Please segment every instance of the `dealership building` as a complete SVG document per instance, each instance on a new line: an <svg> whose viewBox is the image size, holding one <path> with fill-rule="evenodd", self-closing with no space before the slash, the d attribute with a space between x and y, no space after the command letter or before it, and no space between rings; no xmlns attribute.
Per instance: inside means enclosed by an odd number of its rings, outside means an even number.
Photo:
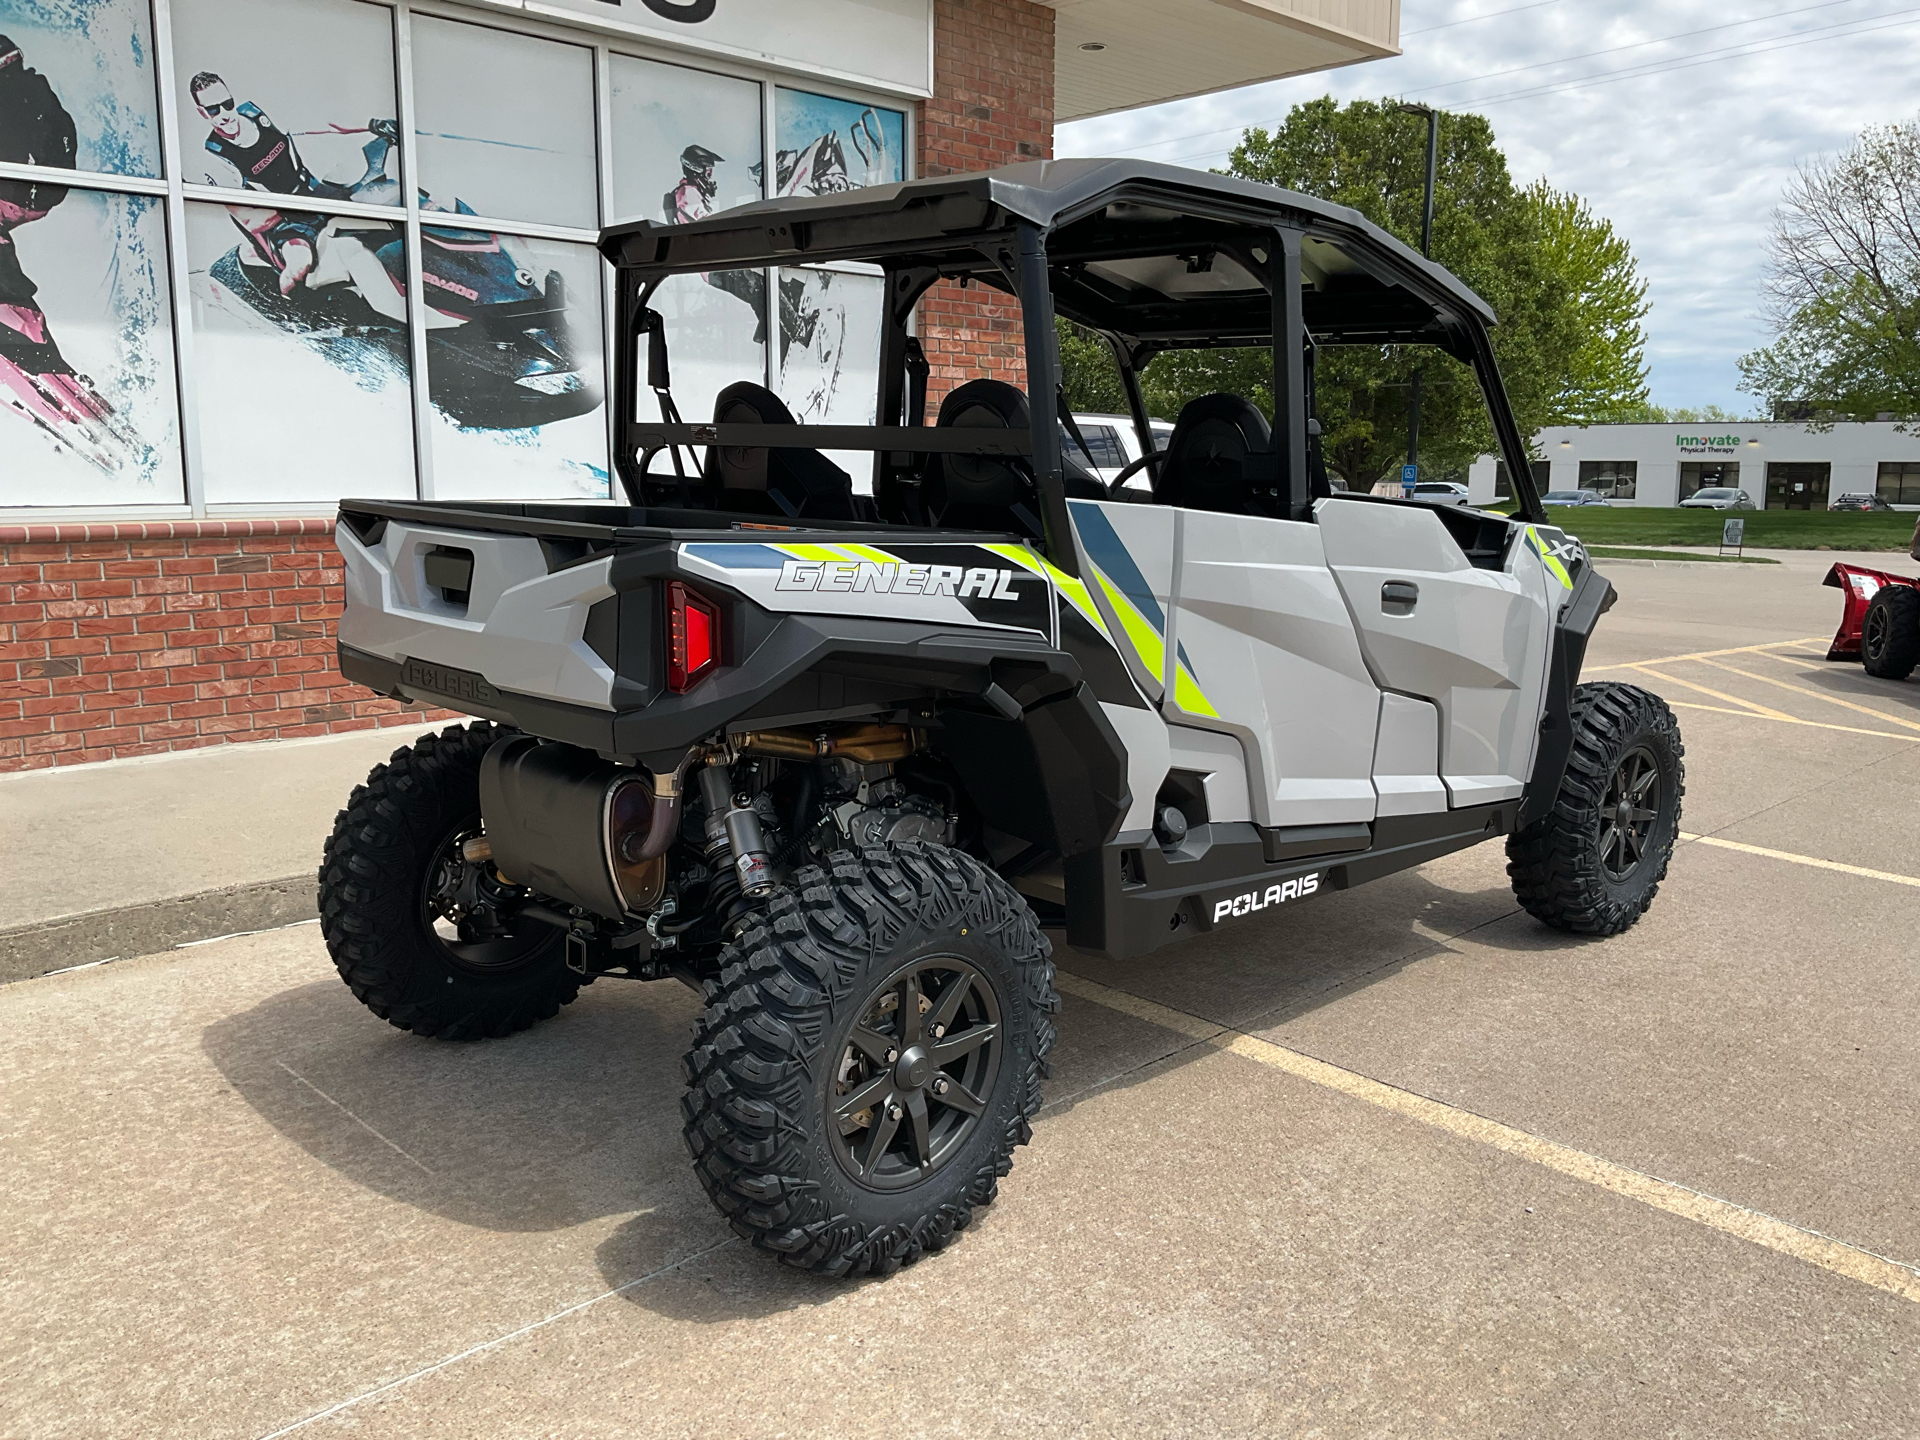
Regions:
<svg viewBox="0 0 1920 1440"><path fill-rule="evenodd" d="M349 0L0 0L0 771L236 740L314 734L418 718L341 680L330 660L341 575L328 518L340 497L607 499L611 493L607 273L592 244L601 225L619 218L689 219L764 196L817 194L1051 156L1054 123L1399 53L1397 0ZM872 422L882 280L870 268L799 266L678 278L656 298L674 343L676 399L697 417L725 383L751 378L772 386L803 422ZM1021 379L1012 310L944 285L923 300L916 325L934 365L932 397L979 373Z"/></svg>
<svg viewBox="0 0 1920 1440"><path fill-rule="evenodd" d="M1920 434L1893 422L1835 422L1827 426L1773 422L1717 421L1545 428L1534 437L1534 477L1540 491L1596 491L1612 505L1673 507L1702 489L1723 487L1743 489L1756 509L1824 509L1841 495L1877 495L1896 508L1920 510ZM1509 497L1504 463L1486 455L1469 469L1469 502L1486 505Z"/></svg>

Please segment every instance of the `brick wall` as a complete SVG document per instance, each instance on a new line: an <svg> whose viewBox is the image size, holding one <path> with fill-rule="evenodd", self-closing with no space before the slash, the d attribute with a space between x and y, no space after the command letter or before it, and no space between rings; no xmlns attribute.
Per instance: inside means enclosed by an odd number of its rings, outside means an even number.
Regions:
<svg viewBox="0 0 1920 1440"><path fill-rule="evenodd" d="M1053 140L1054 10L1025 0L934 0L934 95L920 106L918 173L924 177L989 169L1020 160L1052 157ZM990 292L943 283L928 294L920 306L920 334L930 361L930 419L941 397L957 384L985 375L1024 387L1025 372L1017 305Z"/></svg>
<svg viewBox="0 0 1920 1440"><path fill-rule="evenodd" d="M418 722L434 715L347 684L334 667L334 625L343 605L342 562L332 540L332 520L314 519L0 526L0 772L269 738L291 738Z"/></svg>

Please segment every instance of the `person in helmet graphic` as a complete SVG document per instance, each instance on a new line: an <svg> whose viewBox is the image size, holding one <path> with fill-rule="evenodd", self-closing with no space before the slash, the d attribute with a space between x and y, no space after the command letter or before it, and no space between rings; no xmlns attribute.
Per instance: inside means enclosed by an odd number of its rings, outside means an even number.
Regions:
<svg viewBox="0 0 1920 1440"><path fill-rule="evenodd" d="M683 179L663 197L663 206L667 220L676 223L684 223L702 218L713 212L718 187L714 168L726 158L701 145L693 144L684 149L681 156Z"/></svg>

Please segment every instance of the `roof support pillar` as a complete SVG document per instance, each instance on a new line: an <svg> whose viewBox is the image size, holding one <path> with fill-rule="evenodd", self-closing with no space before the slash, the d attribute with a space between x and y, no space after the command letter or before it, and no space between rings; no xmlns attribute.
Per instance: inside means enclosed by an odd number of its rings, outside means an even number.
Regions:
<svg viewBox="0 0 1920 1440"><path fill-rule="evenodd" d="M1059 417L1061 370L1048 273L1045 236L1038 226L1022 223L1018 229L1017 283L1022 311L1033 450L1032 467L1041 505L1047 555L1054 564L1073 576L1080 575L1064 488Z"/></svg>
<svg viewBox="0 0 1920 1440"><path fill-rule="evenodd" d="M1279 467L1287 517L1296 520L1310 520L1312 503L1307 462L1307 436L1305 354L1306 339L1301 286L1301 232L1292 229L1275 228L1275 243L1270 253L1273 330L1272 359L1275 403L1272 443Z"/></svg>

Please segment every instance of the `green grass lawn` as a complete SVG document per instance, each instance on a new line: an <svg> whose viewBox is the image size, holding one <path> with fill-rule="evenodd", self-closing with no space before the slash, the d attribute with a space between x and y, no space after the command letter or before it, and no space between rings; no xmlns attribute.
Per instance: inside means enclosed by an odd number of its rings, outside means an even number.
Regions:
<svg viewBox="0 0 1920 1440"><path fill-rule="evenodd" d="M1646 548L1608 546L1588 544L1589 554L1598 559L1645 559L1674 561L1676 557L1674 551ZM1782 563L1776 559L1754 556L1726 556L1695 554L1688 552L1678 557L1688 562L1735 563L1777 565Z"/></svg>
<svg viewBox="0 0 1920 1440"><path fill-rule="evenodd" d="M1670 508L1597 507L1555 507L1548 507L1548 521L1591 544L1637 546L1660 545L1718 545L1725 518L1745 518L1745 545L1751 548L1907 551L1912 542L1916 516L1906 512L1845 512L1765 510L1724 512Z"/></svg>

